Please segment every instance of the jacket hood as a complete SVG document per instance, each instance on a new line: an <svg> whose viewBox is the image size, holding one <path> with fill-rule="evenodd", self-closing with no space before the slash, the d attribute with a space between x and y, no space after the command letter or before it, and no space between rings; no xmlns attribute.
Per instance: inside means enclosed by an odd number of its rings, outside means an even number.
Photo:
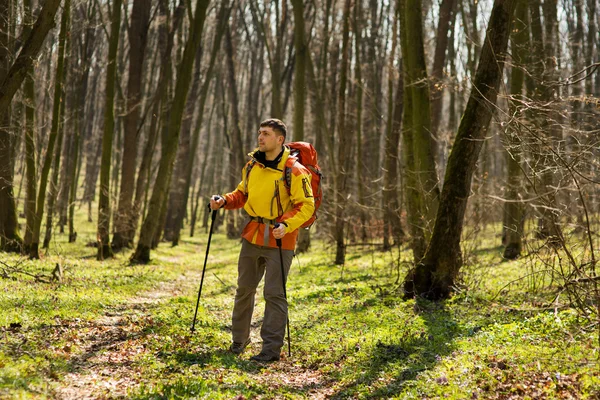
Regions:
<svg viewBox="0 0 600 400"><path fill-rule="evenodd" d="M290 149L287 145L283 145L283 149L281 153L276 160L270 161L265 160L265 153L261 152L257 147L247 155L256 162L261 164L263 167L275 169L283 171L286 161L290 154ZM278 163L275 165L275 161Z"/></svg>

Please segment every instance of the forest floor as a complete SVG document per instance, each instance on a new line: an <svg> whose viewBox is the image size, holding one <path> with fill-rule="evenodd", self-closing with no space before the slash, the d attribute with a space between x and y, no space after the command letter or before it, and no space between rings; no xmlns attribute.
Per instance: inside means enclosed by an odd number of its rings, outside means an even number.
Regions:
<svg viewBox="0 0 600 400"><path fill-rule="evenodd" d="M85 239L93 238L93 225L82 223L80 230L89 229L89 238L80 232L83 243L68 244L60 234L41 261L33 262L18 256L1 254L0 262L0 398L50 398L63 399L108 398L159 399L198 398L218 399L285 398L348 398L559 399L600 398L600 374L598 332L587 328L589 322L567 306L546 307L557 291L552 281L533 281L534 262L503 262L497 234L491 229L474 236L479 242L466 245L460 288L450 300L436 303L422 300L403 300L400 285L411 255L405 247L384 253L372 246L349 246L345 266L332 265L334 248L321 241L314 241L312 251L295 258L288 282L291 332L291 358L285 350L279 363L259 364L248 359L260 351L260 326L264 305L259 287L250 347L239 357L226 351L230 343L230 316L235 288L239 240L227 240L222 233L214 234L195 332L190 331L204 257L207 236L203 231L193 238L185 237L177 248L163 242L153 254L150 265L128 265L128 251L107 262L95 261L95 248L84 247ZM57 263L62 266L61 280L49 278Z"/></svg>

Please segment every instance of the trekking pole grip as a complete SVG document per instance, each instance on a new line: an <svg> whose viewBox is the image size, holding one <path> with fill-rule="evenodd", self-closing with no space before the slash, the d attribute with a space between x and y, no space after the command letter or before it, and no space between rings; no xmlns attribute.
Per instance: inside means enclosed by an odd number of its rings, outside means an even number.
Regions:
<svg viewBox="0 0 600 400"><path fill-rule="evenodd" d="M218 200L223 198L224 197L217 195L215 195L210 198L209 197L209 201L207 205L207 206L209 210L213 211L213 219L217 210L212 210L210 202L210 200L218 201Z"/></svg>
<svg viewBox="0 0 600 400"><path fill-rule="evenodd" d="M281 249L282 245L282 239L276 239L276 243L279 248ZM281 224L280 223L276 223L274 226L275 229L279 228Z"/></svg>

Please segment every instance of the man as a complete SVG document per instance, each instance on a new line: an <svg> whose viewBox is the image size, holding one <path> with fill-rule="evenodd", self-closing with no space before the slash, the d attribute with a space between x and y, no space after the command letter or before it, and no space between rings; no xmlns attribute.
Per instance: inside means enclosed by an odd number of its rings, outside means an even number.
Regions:
<svg viewBox="0 0 600 400"><path fill-rule="evenodd" d="M242 169L242 180L234 192L211 197L210 205L213 210L221 208L230 209L244 208L251 218L242 232L242 244L238 264L238 280L232 319L232 343L229 349L236 354L241 354L250 342L250 328L255 299L256 289L264 274L265 277L264 296L266 304L261 333L263 342L261 353L250 358L255 361L266 362L279 360L286 327L288 306L284 293L281 263L276 239L282 239L283 268L287 277L291 264L298 234L298 228L312 216L315 209L311 185L311 173L297 161L293 164L291 172L291 183L288 189L285 184L284 169L291 150L284 145L287 129L284 123L277 119L267 119L261 123L258 133L258 149L248 155L253 159Z"/></svg>

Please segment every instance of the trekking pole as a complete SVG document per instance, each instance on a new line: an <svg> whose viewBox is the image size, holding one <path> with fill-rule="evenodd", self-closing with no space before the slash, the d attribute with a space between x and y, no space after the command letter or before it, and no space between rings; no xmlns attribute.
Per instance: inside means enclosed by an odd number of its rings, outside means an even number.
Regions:
<svg viewBox="0 0 600 400"><path fill-rule="evenodd" d="M201 279L197 300L193 321L191 328L192 334L195 330L195 326L199 305L205 274L207 262L213 230L213 228L217 213L218 210L212 210L211 222L205 258ZM210 202L207 207L210 209Z"/></svg>
<svg viewBox="0 0 600 400"><path fill-rule="evenodd" d="M282 279L282 284L284 293L284 297L287 302L286 282L286 278L284 268L282 250L282 239L276 239L276 243L279 249L281 267ZM287 323L287 329L288 351L288 357L291 357L291 347L290 334L289 311L289 304L288 306L288 315L286 315ZM277 228L281 225L279 223L275 223L275 228Z"/></svg>

